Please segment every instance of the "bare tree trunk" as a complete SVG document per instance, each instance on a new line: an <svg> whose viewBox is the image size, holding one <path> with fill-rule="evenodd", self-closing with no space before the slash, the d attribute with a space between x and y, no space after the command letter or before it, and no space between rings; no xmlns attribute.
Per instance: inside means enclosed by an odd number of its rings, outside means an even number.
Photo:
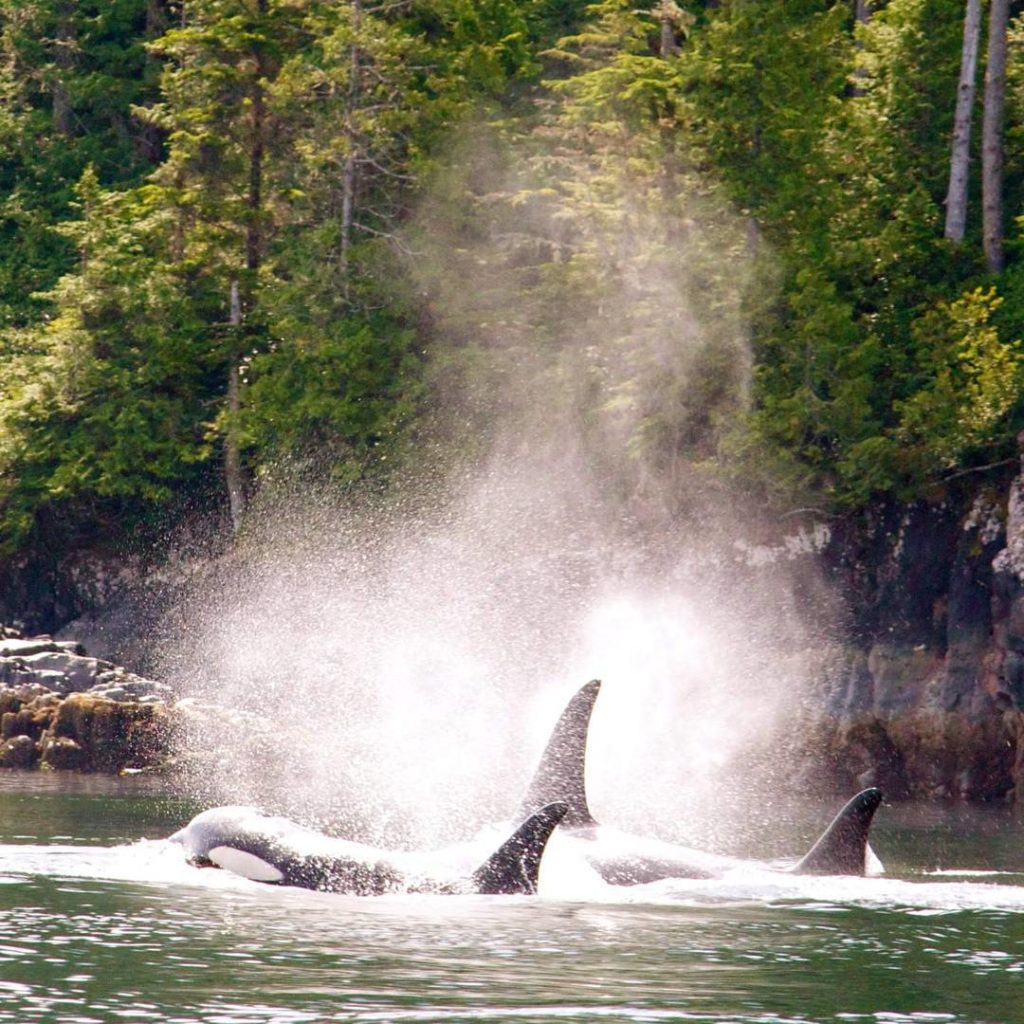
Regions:
<svg viewBox="0 0 1024 1024"><path fill-rule="evenodd" d="M1005 261L1003 247L1003 131L1007 45L1007 29L1009 0L991 0L989 19L988 50L985 83L982 137L982 177L983 245L986 263L990 272L996 273L1003 269Z"/></svg>
<svg viewBox="0 0 1024 1024"><path fill-rule="evenodd" d="M663 2L660 13L660 34L659 55L665 60L678 52L675 36L675 28L673 14L674 4L670 5Z"/></svg>
<svg viewBox="0 0 1024 1024"><path fill-rule="evenodd" d="M673 24L669 17L663 15L661 21L660 48L660 55L663 59L672 56L677 50Z"/></svg>
<svg viewBox="0 0 1024 1024"><path fill-rule="evenodd" d="M355 112L360 90L361 58L358 36L362 26L362 0L352 0L352 23L353 39L350 60L350 73L346 109L346 131L348 147L342 174L342 200L339 253L339 269L346 295L348 294L348 270L354 215L357 168L359 156L358 135L355 126Z"/></svg>
<svg viewBox="0 0 1024 1024"><path fill-rule="evenodd" d="M350 149L346 157L342 177L342 198L338 269L346 280L349 267L349 256L353 227L357 161L354 139L350 136Z"/></svg>
<svg viewBox="0 0 1024 1024"><path fill-rule="evenodd" d="M871 15L871 0L855 0L854 18L856 26L868 25ZM852 89L853 96L864 96L865 89L861 83L865 77L865 70L858 61L855 66L853 75L854 81ZM854 48L858 53L863 49L863 42L855 36Z"/></svg>
<svg viewBox="0 0 1024 1024"><path fill-rule="evenodd" d="M251 108L248 193L247 197L248 219L246 227L246 268L251 271L259 270L262 259L263 231L262 186L266 128L266 112L263 82L267 75L266 61L261 47L257 54L257 78L253 91ZM261 18L267 14L267 0L259 0L258 8Z"/></svg>
<svg viewBox="0 0 1024 1024"><path fill-rule="evenodd" d="M954 123L949 182L946 202L945 237L957 243L962 242L965 235L972 117L976 90L976 74L981 22L981 0L967 0L964 24L961 64Z"/></svg>
<svg viewBox="0 0 1024 1024"><path fill-rule="evenodd" d="M249 131L248 177L246 201L247 217L245 228L245 262L248 290L256 286L256 273L262 264L263 248L263 175L267 126L266 99L263 83L267 76L266 57L260 46L255 52L256 76L251 95ZM242 354L241 329L243 318L243 305L239 279L231 280L229 323L234 344L229 359L227 401L227 427L225 435L224 468L233 532L240 530L246 507L245 479L238 440L238 421L241 409L240 363ZM261 19L268 13L268 0L258 0L257 11ZM250 291L248 304L252 305L252 295Z"/></svg>
<svg viewBox="0 0 1024 1024"><path fill-rule="evenodd" d="M156 124L133 115L137 134L135 140L136 147L145 160L153 164L159 163L162 157L163 132ZM149 41L159 38L167 31L170 21L170 11L166 5L166 0L147 0L145 27L145 39ZM146 56L147 66L156 69L160 61L151 53Z"/></svg>
<svg viewBox="0 0 1024 1024"><path fill-rule="evenodd" d="M65 1L57 6L57 26L54 57L57 73L52 89L52 114L54 129L59 136L67 137L72 134L72 109L66 80L75 60L76 41L72 19L74 5Z"/></svg>
<svg viewBox="0 0 1024 1024"><path fill-rule="evenodd" d="M659 54L664 60L678 53L680 49L676 39L677 29L683 21L685 16L683 11L674 0L661 0L660 6L655 8L653 12L659 17L660 25L660 33Z"/></svg>
<svg viewBox="0 0 1024 1024"><path fill-rule="evenodd" d="M145 22L145 34L147 39L157 38L166 32L170 21L170 13L165 0L147 0Z"/></svg>
<svg viewBox="0 0 1024 1024"><path fill-rule="evenodd" d="M855 0L855 19L858 24L867 24L870 19L871 11L871 0Z"/></svg>
<svg viewBox="0 0 1024 1024"><path fill-rule="evenodd" d="M238 419L241 407L241 392L239 362L236 349L229 360L228 375L227 406L228 420L225 434L224 463L225 482L228 495L232 529L235 534L239 532L244 517L246 504L245 487L238 441ZM238 334L242 321L242 313L238 279L231 281L229 323L232 329L232 338Z"/></svg>

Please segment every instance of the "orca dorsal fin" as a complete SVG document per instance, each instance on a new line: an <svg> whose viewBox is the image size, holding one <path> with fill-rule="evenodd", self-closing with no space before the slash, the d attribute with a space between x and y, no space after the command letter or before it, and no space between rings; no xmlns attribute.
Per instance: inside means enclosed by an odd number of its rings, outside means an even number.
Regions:
<svg viewBox="0 0 1024 1024"><path fill-rule="evenodd" d="M563 801L549 804L530 816L496 852L473 873L472 880L476 891L485 894L535 894L537 888L541 856L554 829L567 813L569 807Z"/></svg>
<svg viewBox="0 0 1024 1024"><path fill-rule="evenodd" d="M584 827L597 825L588 807L585 785L585 754L589 725L595 702L601 686L600 680L592 680L579 689L566 706L554 728L520 808L520 815L530 814L535 808L554 802L564 802L569 807L563 823L569 827Z"/></svg>
<svg viewBox="0 0 1024 1024"><path fill-rule="evenodd" d="M851 798L806 855L792 870L798 874L865 875L868 835L874 814L883 799L881 791L876 788L868 788Z"/></svg>

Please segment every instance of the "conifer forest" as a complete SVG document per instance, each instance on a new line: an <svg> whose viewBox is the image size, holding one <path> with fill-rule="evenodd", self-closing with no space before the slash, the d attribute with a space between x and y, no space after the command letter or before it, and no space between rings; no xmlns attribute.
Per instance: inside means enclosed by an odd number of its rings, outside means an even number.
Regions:
<svg viewBox="0 0 1024 1024"><path fill-rule="evenodd" d="M1024 5L1001 0L114 0L0 0L0 563L19 564L152 537L201 512L241 531L252 497L275 480L313 478L343 492L376 489L426 463L453 463L487 444L487 425L517 388L522 366L537 365L587 432L606 438L624 503L655 500L673 515L693 486L730 488L780 518L800 509L853 525L881 509L1004 488L1018 464L1024 408Z"/></svg>

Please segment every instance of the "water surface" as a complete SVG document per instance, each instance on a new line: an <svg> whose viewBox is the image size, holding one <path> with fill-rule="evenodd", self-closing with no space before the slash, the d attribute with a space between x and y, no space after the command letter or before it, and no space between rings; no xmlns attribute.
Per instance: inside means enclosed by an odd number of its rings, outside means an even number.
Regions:
<svg viewBox="0 0 1024 1024"><path fill-rule="evenodd" d="M263 1024L267 1022L680 1021L752 1024L791 1022L960 1022L1010 1024L1024 1018L1024 821L1006 809L885 806L879 813L873 844L889 870L883 879L801 879L750 869L713 881L672 881L630 890L609 888L581 877L556 842L538 897L422 896L355 898L258 885L215 870L192 869L162 839L196 809L150 780L123 780L6 773L0 775L0 1022L139 1022Z"/></svg>

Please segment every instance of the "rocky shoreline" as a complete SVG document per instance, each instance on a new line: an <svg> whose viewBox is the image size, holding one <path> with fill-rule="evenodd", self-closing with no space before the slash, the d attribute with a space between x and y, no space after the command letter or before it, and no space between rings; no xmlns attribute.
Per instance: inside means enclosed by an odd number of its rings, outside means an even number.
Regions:
<svg viewBox="0 0 1024 1024"><path fill-rule="evenodd" d="M1007 494L983 491L968 504L947 501L898 509L857 545L842 537L834 537L831 564L838 591L851 596L847 638L824 678L801 741L816 775L838 791L857 785L879 785L890 797L1024 803L1024 469L1010 483Z"/></svg>
<svg viewBox="0 0 1024 1024"><path fill-rule="evenodd" d="M78 642L54 640L51 636L24 637L14 628L0 626L0 767L114 772L155 770L168 758L172 745L176 702L168 685L140 677L102 659L89 657Z"/></svg>
<svg viewBox="0 0 1024 1024"><path fill-rule="evenodd" d="M44 635L26 637L18 629L0 625L0 769L39 769L122 774L201 771L244 736L246 742L265 742L263 724L249 716L189 697L178 697L167 684L145 678L101 658L90 657L80 643Z"/></svg>
<svg viewBox="0 0 1024 1024"><path fill-rule="evenodd" d="M1024 441L1021 437L1022 464L999 486L913 505L881 507L867 525L809 522L806 538L771 549L779 572L818 581L804 590L811 620L826 594L836 595L843 608L824 623L813 689L802 694L775 745L785 751L793 784L833 796L876 784L891 798L1024 802ZM40 768L111 772L155 771L188 761L200 768L233 750L274 745L273 723L173 693L171 688L87 653L79 641L33 636L0 625L0 768ZM148 672L145 659L133 660L133 637L150 635L137 625L139 603L122 598L132 613L119 616L115 590L94 596L93 606L107 615L102 629L90 628L89 616L57 618L47 629L69 621L68 631L91 647ZM189 585L164 583L165 595L149 578L143 612L155 618ZM741 553L752 579L773 571L772 558L746 547Z"/></svg>

